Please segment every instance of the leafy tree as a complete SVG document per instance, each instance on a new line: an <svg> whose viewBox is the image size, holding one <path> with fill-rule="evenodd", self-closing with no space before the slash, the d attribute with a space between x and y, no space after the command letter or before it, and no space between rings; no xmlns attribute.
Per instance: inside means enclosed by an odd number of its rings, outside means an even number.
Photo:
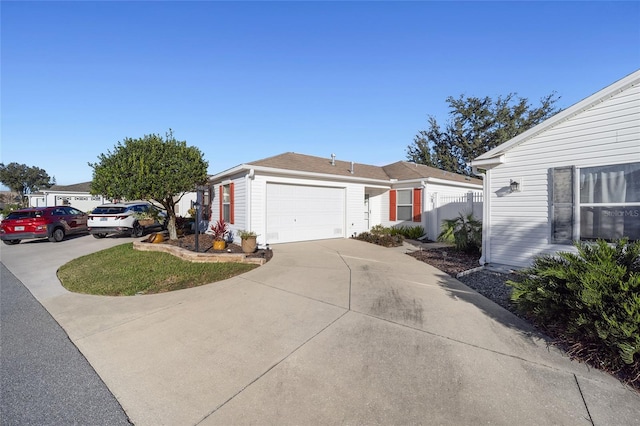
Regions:
<svg viewBox="0 0 640 426"><path fill-rule="evenodd" d="M156 201L165 208L169 218L168 227L170 239L177 239L175 206L186 192L193 191L197 185L207 182L207 170L208 164L203 158L201 151L195 147L188 147L185 141L176 141L171 128L164 138L160 135L152 134L137 139L127 138L117 144L113 152L109 151L99 156L99 163L88 163L93 169L92 193L104 195L109 198L121 198L130 200L141 199Z"/></svg>
<svg viewBox="0 0 640 426"><path fill-rule="evenodd" d="M539 106L535 107L528 104L528 99L518 97L513 92L505 97L498 97L495 101L489 97L482 98L461 96L457 98L449 97L445 100L449 105L450 120L443 130L433 116L428 117L429 129L419 131L412 144L407 147L407 157L409 161L434 167L452 172L470 175L472 170L467 164L476 157L490 150L545 120L561 110L555 106L559 98L553 93L542 98Z"/></svg>
<svg viewBox="0 0 640 426"><path fill-rule="evenodd" d="M6 165L0 162L0 182L8 187L12 191L18 193L20 198L20 203L23 204L25 199L25 195L44 189L49 188L55 184L55 177L51 179L44 169L36 167L30 167L24 164L20 164L13 162Z"/></svg>

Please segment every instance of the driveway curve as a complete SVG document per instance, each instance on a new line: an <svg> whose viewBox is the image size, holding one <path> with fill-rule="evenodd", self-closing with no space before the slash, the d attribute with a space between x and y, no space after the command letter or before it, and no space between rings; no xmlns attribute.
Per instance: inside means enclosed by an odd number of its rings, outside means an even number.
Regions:
<svg viewBox="0 0 640 426"><path fill-rule="evenodd" d="M99 242L73 239L64 253L42 252L43 260L24 255L27 245L2 248L2 262L17 276L60 324L110 389L136 425L323 424L425 424L618 425L640 424L640 396L610 376L578 364L552 348L529 325L467 287L434 268L406 255L407 247L388 249L355 240L343 239L276 245L272 261L250 272L222 282L165 294L125 297L105 297L74 294L64 291L54 275L58 267L82 252L95 251Z"/></svg>

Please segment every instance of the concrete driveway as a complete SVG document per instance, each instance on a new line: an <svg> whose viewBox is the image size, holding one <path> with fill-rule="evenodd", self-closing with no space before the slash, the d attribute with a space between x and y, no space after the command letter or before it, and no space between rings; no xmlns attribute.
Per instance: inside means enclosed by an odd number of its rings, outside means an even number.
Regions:
<svg viewBox="0 0 640 426"><path fill-rule="evenodd" d="M48 243L2 247L2 262L26 285L66 331L137 425L322 424L384 424L619 425L640 424L640 396L609 376L571 361L543 341L527 324L442 272L405 254L408 248L387 249L362 242L344 239L277 245L273 261L248 273L223 282L166 294L125 297L101 297L68 293L57 283L55 269L77 255L118 243L115 239L93 240L89 236L54 245Z"/></svg>

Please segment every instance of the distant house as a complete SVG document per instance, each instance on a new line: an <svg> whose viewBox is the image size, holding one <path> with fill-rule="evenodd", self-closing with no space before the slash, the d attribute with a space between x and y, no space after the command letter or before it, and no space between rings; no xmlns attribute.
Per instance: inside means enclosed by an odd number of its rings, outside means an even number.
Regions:
<svg viewBox="0 0 640 426"><path fill-rule="evenodd" d="M50 188L42 190L36 193L28 194L28 205L32 207L64 205L69 205L82 211L89 211L102 204L109 203L115 201L100 195L91 195L90 190L91 182L86 182L82 183L69 185L55 185ZM197 197L196 191L185 193L180 199L176 205L176 215L185 217L189 216L189 211ZM207 197L207 193L204 197L206 203Z"/></svg>
<svg viewBox="0 0 640 426"><path fill-rule="evenodd" d="M28 194L28 205L32 207L49 206L68 205L82 211L89 211L101 204L112 201L100 195L93 195L90 193L91 181L70 185L54 185L48 189L44 189L32 194Z"/></svg>
<svg viewBox="0 0 640 426"><path fill-rule="evenodd" d="M522 267L530 265L535 255L573 250L572 241L602 239L612 240L622 237L640 240L640 70L616 82L472 161L474 169L484 170L483 250L481 263Z"/></svg>
<svg viewBox="0 0 640 426"><path fill-rule="evenodd" d="M481 180L403 161L383 166L376 166L336 160L335 156L324 158L289 152L250 163L246 163L216 174L209 179L212 185L211 221L215 221L221 218L230 224L232 230L250 230L259 234L258 243L266 244L348 237L368 230L376 224L390 225L422 226L436 236L439 231L439 223L433 223L431 217L438 194L461 196L466 202L468 193L481 194Z"/></svg>

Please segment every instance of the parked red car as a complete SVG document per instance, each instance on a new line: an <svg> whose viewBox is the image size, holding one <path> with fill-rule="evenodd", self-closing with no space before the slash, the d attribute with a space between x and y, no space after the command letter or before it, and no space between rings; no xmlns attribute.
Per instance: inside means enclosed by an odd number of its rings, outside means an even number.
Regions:
<svg viewBox="0 0 640 426"><path fill-rule="evenodd" d="M74 208L66 206L56 206L52 207L43 207L22 209L11 212L0 224L0 238L5 244L12 245L18 244L22 239L47 238L52 242L59 242L63 240L66 235L87 232L87 214Z"/></svg>

